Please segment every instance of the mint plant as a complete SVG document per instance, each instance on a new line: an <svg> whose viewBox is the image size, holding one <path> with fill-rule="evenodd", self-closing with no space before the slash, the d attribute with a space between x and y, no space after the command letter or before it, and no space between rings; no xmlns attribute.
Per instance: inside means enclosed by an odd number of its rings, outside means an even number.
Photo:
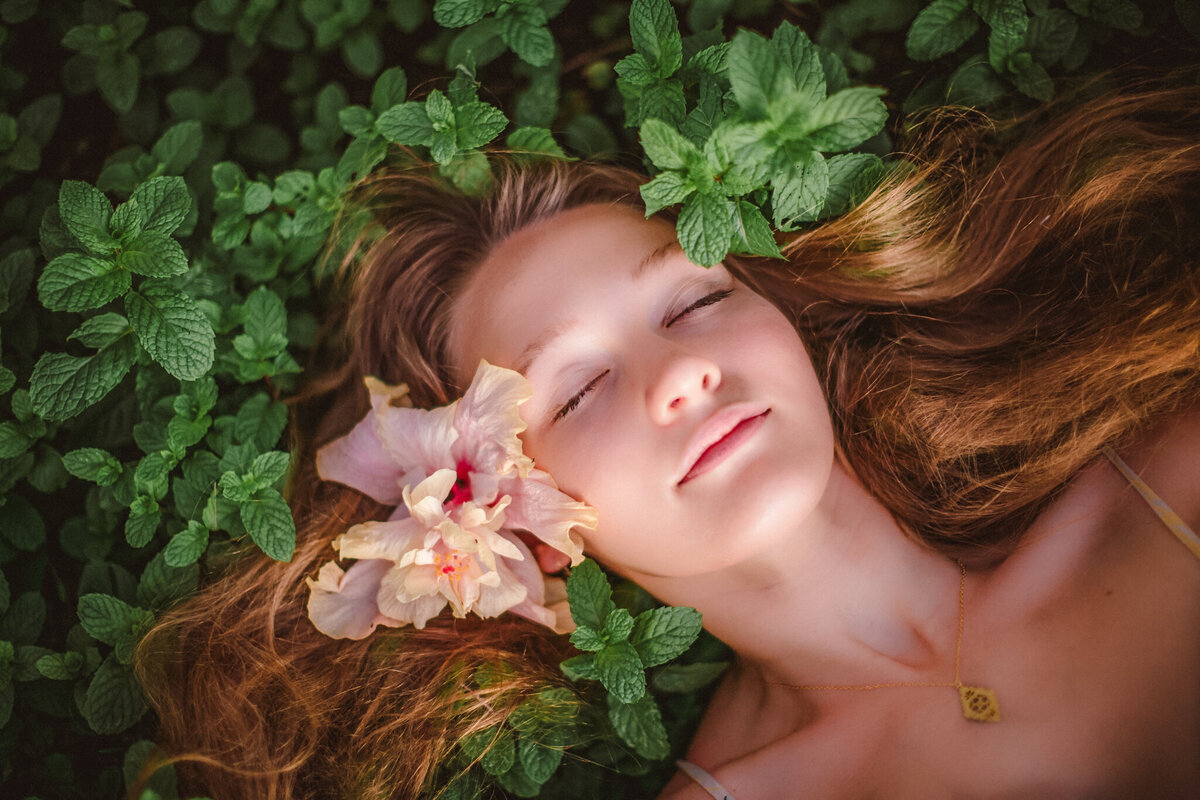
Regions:
<svg viewBox="0 0 1200 800"><path fill-rule="evenodd" d="M852 207L887 169L888 135L904 129L903 112L948 101L1015 114L1052 95L1060 78L1117 62L1193 64L1200 14L1187 0L855 0L797 7L760 0L600 0L192 0L182 3L0 1L0 488L0 782L5 797L123 798L152 752L154 725L128 659L148 626L239 549L258 547L270 558L289 559L296 545L288 498L288 399L328 355L314 345L335 296L327 270L371 221L345 208L346 190L380 170L428 165L465 192L484 192L492 179L491 151L533 158L615 157L653 172L642 193L649 209L677 211L681 241L692 260L711 265L730 252L777 257L782 238ZM491 791L548 798L657 795L729 656L690 610L662 608L626 583L613 589L589 561L570 579L577 649L558 682L529 691L506 724L472 735L447 770L446 798ZM181 797L170 766L151 776L142 800ZM470 676L480 688L499 678L500 664Z"/></svg>

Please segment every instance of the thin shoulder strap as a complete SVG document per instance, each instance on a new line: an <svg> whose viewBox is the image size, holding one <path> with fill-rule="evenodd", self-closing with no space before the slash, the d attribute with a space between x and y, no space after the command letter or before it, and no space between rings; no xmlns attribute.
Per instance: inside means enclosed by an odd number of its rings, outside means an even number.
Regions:
<svg viewBox="0 0 1200 800"><path fill-rule="evenodd" d="M1173 534L1200 560L1200 538L1180 516L1172 510L1162 498L1109 447L1105 446L1102 451L1138 492Z"/></svg>
<svg viewBox="0 0 1200 800"><path fill-rule="evenodd" d="M716 800L735 800L732 794L725 789L711 774L698 766L686 760L680 759L675 762L679 769L703 788Z"/></svg>

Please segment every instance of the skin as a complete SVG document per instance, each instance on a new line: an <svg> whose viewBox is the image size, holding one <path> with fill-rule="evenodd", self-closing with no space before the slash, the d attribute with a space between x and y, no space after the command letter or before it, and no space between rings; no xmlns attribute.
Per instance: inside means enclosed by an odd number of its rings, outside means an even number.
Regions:
<svg viewBox="0 0 1200 800"><path fill-rule="evenodd" d="M460 377L469 378L480 358L523 372L533 385L534 398L523 406L525 450L568 492L596 506L602 525L585 543L586 551L668 603L698 607L708 629L735 649L738 661L720 685L687 755L715 775L740 800L794 796L817 797L1188 797L1200 793L1200 566L1105 460L1090 465L1028 531L1016 553L994 569L968 574L962 668L963 682L991 687L1000 697L1003 722L988 726L963 720L954 688L901 688L861 692L799 691L777 685L949 681L954 674L959 574L957 565L915 543L835 458L829 415L810 361L783 315L717 267L702 271L677 251L672 226L619 206L584 206L526 228L494 248L455 304L452 344ZM1169 419L1123 456L1195 529L1200 521L1200 413ZM698 433L720 413L749 414L766 413L716 466L684 482ZM709 796L678 775L663 795L678 800ZM530 360L530 346L558 334Z"/></svg>

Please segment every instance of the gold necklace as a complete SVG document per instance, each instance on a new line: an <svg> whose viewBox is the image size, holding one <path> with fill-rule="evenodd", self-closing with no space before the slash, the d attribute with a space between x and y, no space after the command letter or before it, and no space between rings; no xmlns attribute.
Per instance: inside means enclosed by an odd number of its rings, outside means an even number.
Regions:
<svg viewBox="0 0 1200 800"><path fill-rule="evenodd" d="M963 715L968 720L982 722L998 722L1000 717L998 700L994 691L983 687L964 685L960 678L960 669L965 613L965 592L966 570L963 562L957 561L960 571L958 621L955 655L954 679L949 682L919 682L915 681L893 682L862 685L795 685L767 681L768 684L788 689L810 691L868 691L880 689L909 687L957 688Z"/></svg>

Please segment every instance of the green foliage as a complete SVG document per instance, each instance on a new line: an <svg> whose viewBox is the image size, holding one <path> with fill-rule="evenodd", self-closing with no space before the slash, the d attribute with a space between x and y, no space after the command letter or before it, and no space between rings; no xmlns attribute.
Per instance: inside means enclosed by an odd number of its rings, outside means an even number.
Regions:
<svg viewBox="0 0 1200 800"><path fill-rule="evenodd" d="M533 157L642 156L655 175L641 190L649 212L675 207L682 246L696 263L713 264L730 252L777 256L779 237L850 209L887 171L888 134L904 128L897 112L947 100L1015 113L1052 94L1059 76L1156 52L1162 31L1200 41L1200 18L1192 3L1154 4L1123 0L852 0L817 6L713 0L570 3L559 0L196 0L184 3L0 1L0 491L0 782L6 797L122 797L149 756L154 722L130 664L135 646L156 619L248 548L287 561L297 546L289 503L288 401L298 390L302 364L330 367L315 339L337 292L325 277L355 238L378 236L369 219L345 213L346 189L379 169L427 164L465 192L487 191L492 147ZM728 665L728 652L700 629L696 611L665 608L627 582L614 589L591 561L573 570L568 587L579 653L563 663L560 683L530 691L506 722L463 740L445 797L474 797L497 786L513 795L555 798L657 795L701 713L703 693ZM170 767L156 772L141 797L172 800L180 795Z"/></svg>

